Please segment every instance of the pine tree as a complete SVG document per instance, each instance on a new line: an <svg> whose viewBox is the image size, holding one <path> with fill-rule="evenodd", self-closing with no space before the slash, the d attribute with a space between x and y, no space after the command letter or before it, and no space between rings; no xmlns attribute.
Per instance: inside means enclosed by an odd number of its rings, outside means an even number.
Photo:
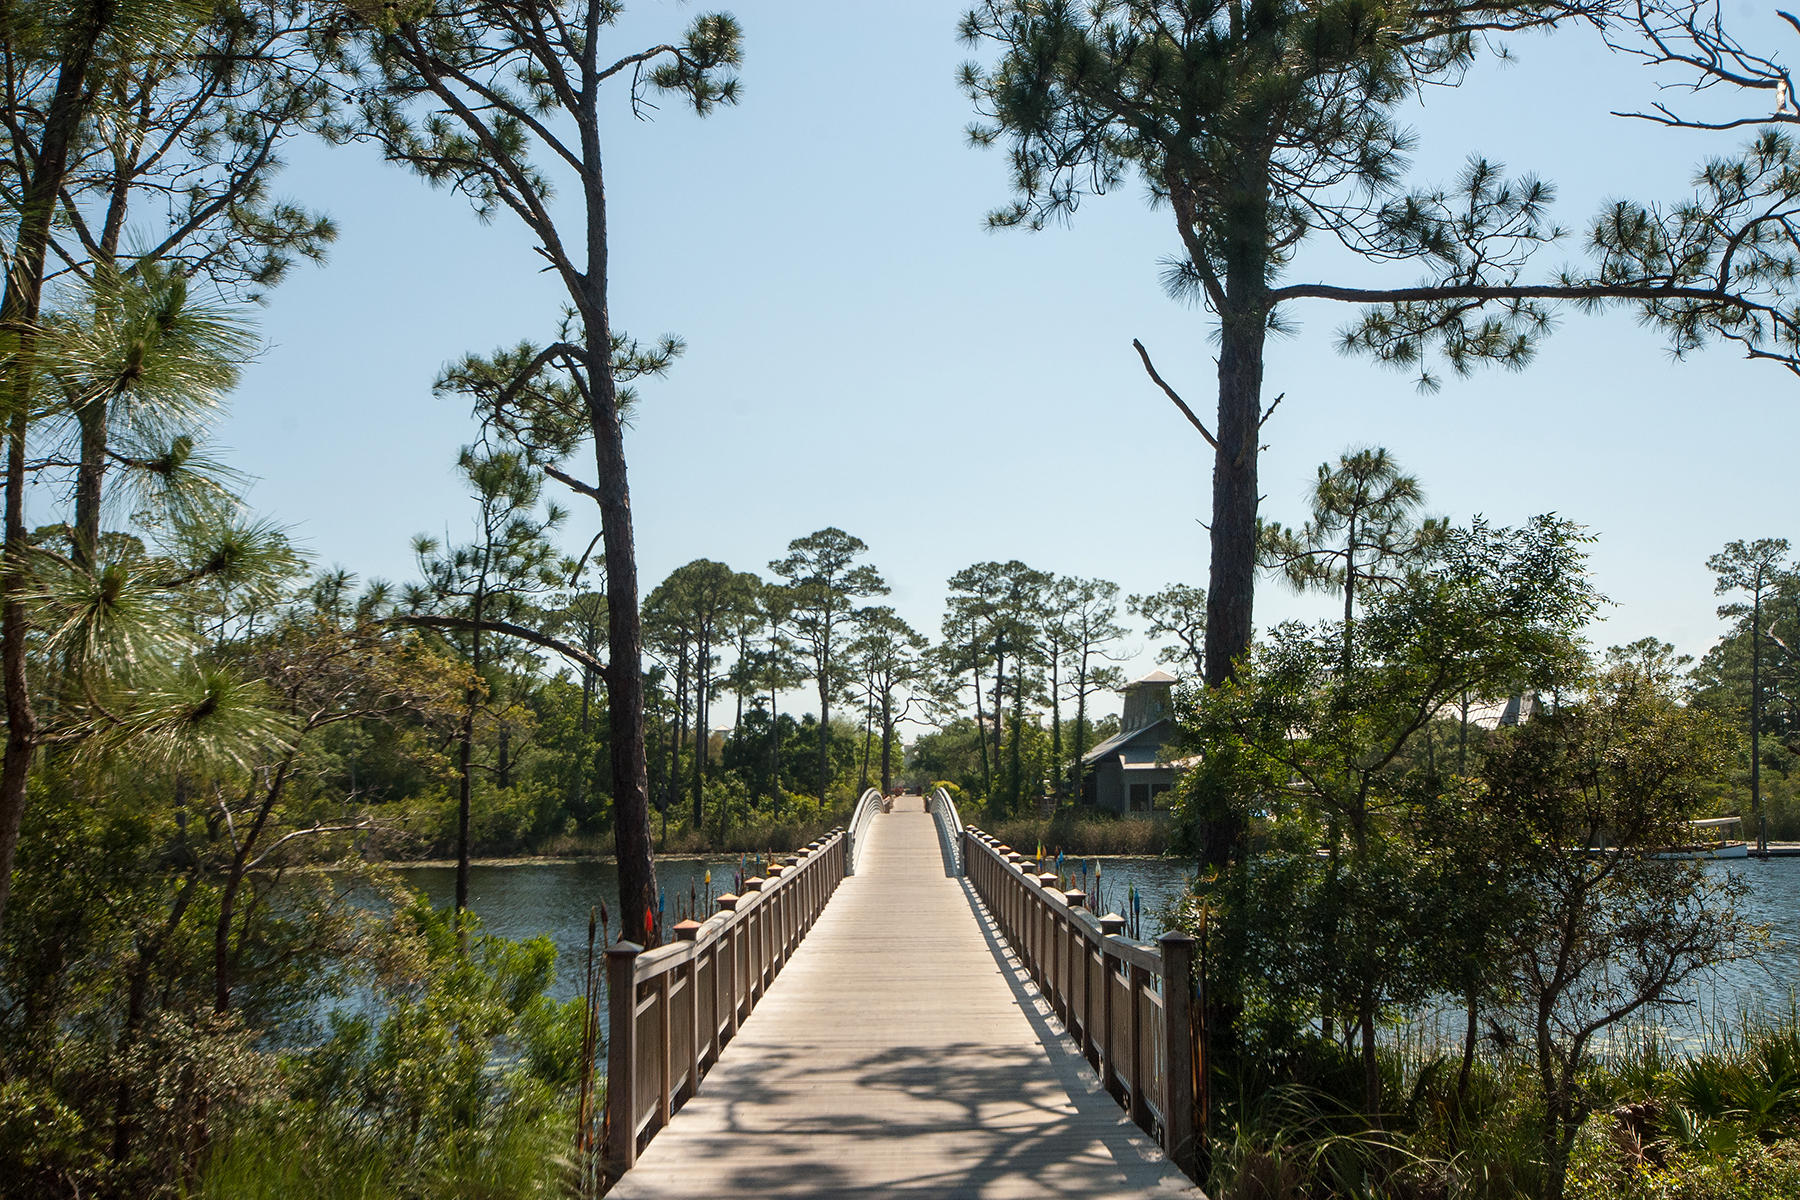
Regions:
<svg viewBox="0 0 1800 1200"><path fill-rule="evenodd" d="M1143 361L1214 450L1204 669L1209 686L1230 680L1251 643L1257 555L1258 476L1266 344L1296 302L1328 300L1363 306L1342 337L1343 347L1418 373L1420 387L1440 385L1426 360L1436 352L1459 374L1486 362L1519 369L1529 362L1558 305L1631 305L1682 354L1714 338L1736 341L1751 355L1795 363L1800 329L1791 311L1799 255L1791 238L1768 226L1765 212L1785 209L1796 189L1792 147L1777 134L1764 134L1741 161L1704 170L1691 200L1665 208L1613 201L1591 222L1589 268L1526 282L1535 252L1563 236L1549 218L1553 186L1474 156L1452 186L1406 189L1403 174L1414 139L1397 114L1430 87L1456 85L1485 48L1510 31L1606 21L1612 9L1600 0L1469 0L1393 10L1359 0L1157 0L982 0L963 19L964 41L997 49L996 61L965 66L961 80L981 116L971 140L1008 148L1017 199L989 218L997 226L1041 227L1136 173L1174 224L1180 247L1166 277L1174 294L1203 304L1218 321L1217 415L1210 427ZM1409 263L1424 279L1399 285L1284 282L1305 243L1328 238L1365 263ZM1206 853L1228 857L1241 848L1241 831L1220 827Z"/></svg>
<svg viewBox="0 0 1800 1200"><path fill-rule="evenodd" d="M1062 658L1069 672L1065 687L1076 706L1069 776L1079 786L1082 760L1088 748L1089 724L1087 710L1089 697L1101 691L1117 690L1125 680L1111 648L1126 635L1116 618L1119 586L1101 579L1065 579L1060 581L1057 621L1061 629ZM1063 771L1060 743L1060 708L1056 709L1057 720L1056 770Z"/></svg>
<svg viewBox="0 0 1800 1200"><path fill-rule="evenodd" d="M642 113L652 91L682 97L700 116L736 101L740 29L727 14L701 14L680 39L605 56L601 43L622 14L616 0L497 5L479 0L423 0L402 6L336 5L338 25L321 41L356 88L357 107L328 130L340 140L367 140L432 183L463 193L483 219L510 212L535 239L537 252L564 290L570 312L554 342L521 348L509 377L483 397L492 417L520 438L539 468L596 504L600 515L608 608L606 686L623 930L642 930L656 892L649 823L639 589L622 414L628 396L620 375L663 369L679 347L668 339L645 359L616 327L609 289L609 210L602 135L604 97L621 91L630 110ZM595 475L587 480L562 465L577 445L590 445ZM574 177L575 193L552 202L550 176L559 171Z"/></svg>
<svg viewBox="0 0 1800 1200"><path fill-rule="evenodd" d="M790 542L788 557L769 563L769 568L784 584L789 615L787 625L804 654L817 689L820 708L816 784L819 801L826 802L831 778L829 752L831 699L842 690L848 671L840 660L841 644L857 600L887 594L889 587L874 566L855 562L867 549L865 542L833 526Z"/></svg>
<svg viewBox="0 0 1800 1200"><path fill-rule="evenodd" d="M1749 595L1750 604L1735 602L1719 607L1720 617L1746 620L1751 643L1751 672L1749 684L1750 780L1752 816L1759 849L1766 849L1760 767L1764 693L1763 666L1763 609L1770 595L1785 579L1790 544L1787 539L1767 538L1749 542L1740 540L1727 543L1722 552L1709 558L1706 566L1716 574L1715 593L1743 592Z"/></svg>
<svg viewBox="0 0 1800 1200"><path fill-rule="evenodd" d="M550 597L561 582L556 552L549 538L567 515L554 505L542 506L542 478L518 454L485 446L464 447L457 462L477 505L474 542L449 547L430 537L416 537L413 548L425 583L407 596L407 621L456 631L469 672L458 736L457 868L454 905L458 915L468 908L475 727L484 701L496 691L497 665L506 649L506 627L531 628L544 623L539 602Z"/></svg>
<svg viewBox="0 0 1800 1200"><path fill-rule="evenodd" d="M927 639L897 615L891 607L880 605L865 607L854 615L855 636L848 646L848 655L855 665L857 684L880 732L880 785L884 794L891 789L896 726L911 718L912 709L929 705L929 697L915 690L927 678Z"/></svg>
<svg viewBox="0 0 1800 1200"><path fill-rule="evenodd" d="M1267 522L1259 529L1259 556L1263 567L1281 572L1295 589L1334 592L1342 594L1344 630L1343 665L1347 672L1354 659L1355 605L1361 588L1399 582L1407 566L1421 560L1443 536L1447 524L1434 518L1415 524L1411 515L1425 502L1416 477L1402 473L1396 460L1382 447L1341 454L1336 466L1320 464L1311 496L1311 518L1298 530Z"/></svg>

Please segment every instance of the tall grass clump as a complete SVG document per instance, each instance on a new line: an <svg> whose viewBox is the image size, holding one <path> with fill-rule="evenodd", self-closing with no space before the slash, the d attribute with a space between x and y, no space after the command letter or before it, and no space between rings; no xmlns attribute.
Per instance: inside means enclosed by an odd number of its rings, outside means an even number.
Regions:
<svg viewBox="0 0 1800 1200"><path fill-rule="evenodd" d="M1171 825L1165 815L1120 814L1064 806L1048 818L1003 817L984 824L977 816L963 815L967 822L978 825L1011 846L1029 851L1041 843L1049 853L1063 852L1071 856L1160 855L1168 850Z"/></svg>

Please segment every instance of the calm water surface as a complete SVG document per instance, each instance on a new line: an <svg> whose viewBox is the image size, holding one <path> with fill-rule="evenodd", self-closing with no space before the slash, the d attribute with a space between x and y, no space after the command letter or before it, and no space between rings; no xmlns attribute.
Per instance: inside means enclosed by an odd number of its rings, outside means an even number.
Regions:
<svg viewBox="0 0 1800 1200"><path fill-rule="evenodd" d="M589 909L603 900L615 915L612 937L619 938L616 867L606 861L472 867L472 906L489 932L513 939L549 935L559 951L554 995L563 1000L577 993L584 968ZM1666 1011L1658 1018L1678 1039L1695 1037L1711 1023L1735 1020L1741 1010L1785 1009L1800 978L1800 858L1708 863L1709 871L1738 873L1750 887L1744 906L1750 919L1770 926L1773 944L1763 958L1730 966L1694 989L1688 1005ZM1161 932L1162 912L1183 892L1193 868L1186 860L1131 857L1063 861L1062 871L1082 886L1081 864L1085 862L1091 884L1096 863L1103 911L1126 912L1128 891L1134 887L1141 893L1142 935L1151 939ZM711 897L730 890L740 859L659 859L656 870L671 924L678 906L686 909L690 891L702 914L714 911L703 877L712 871ZM454 890L454 868L420 867L403 870L403 877L437 906L449 905Z"/></svg>
<svg viewBox="0 0 1800 1200"><path fill-rule="evenodd" d="M547 935L557 948L557 973L552 995L561 1000L578 994L585 967L590 911L604 901L612 918L610 937L615 941L625 935L619 926L618 872L613 862L563 862L471 866L470 907L481 919L487 933L515 940ZM656 860L657 879L665 898L666 924L673 926L677 912L687 912L691 897L702 916L717 911L713 899L732 890L739 857L704 859L669 858ZM455 868L434 866L403 868L400 877L439 908L448 907L454 899ZM711 870L710 890L704 876Z"/></svg>

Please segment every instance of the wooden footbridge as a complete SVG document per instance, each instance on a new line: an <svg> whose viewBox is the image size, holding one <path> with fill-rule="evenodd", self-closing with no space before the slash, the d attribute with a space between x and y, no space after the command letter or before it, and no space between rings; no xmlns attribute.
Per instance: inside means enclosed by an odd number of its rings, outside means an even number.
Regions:
<svg viewBox="0 0 1800 1200"><path fill-rule="evenodd" d="M721 902L721 912L704 923L683 922L671 944L648 952L626 942L609 949L610 1017L607 1165L618 1198L888 1195L991 1197L1201 1195L1170 1157L1191 1166L1194 1125L1188 977L1193 943L1178 935L1153 944L1125 940L1115 919L1094 918L1029 861L960 824L944 794L885 802L871 790L860 802L850 830L835 833Z"/></svg>

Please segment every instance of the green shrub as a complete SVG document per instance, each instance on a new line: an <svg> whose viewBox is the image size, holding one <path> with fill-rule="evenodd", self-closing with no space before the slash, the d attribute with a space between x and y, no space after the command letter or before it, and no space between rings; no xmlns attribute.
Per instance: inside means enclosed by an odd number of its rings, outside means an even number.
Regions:
<svg viewBox="0 0 1800 1200"><path fill-rule="evenodd" d="M1790 1137L1771 1144L1749 1139L1725 1154L1677 1153L1660 1162L1616 1162L1571 1173L1568 1200L1791 1200L1800 1194L1800 1139Z"/></svg>
<svg viewBox="0 0 1800 1200"><path fill-rule="evenodd" d="M572 1123L569 1107L579 1069L580 1001L556 1004L545 994L553 976L555 949L546 937L517 942L482 934L478 920L468 915L465 951L453 915L419 903L395 915L396 934L381 982L366 1011L333 1014L329 1035L319 1045L288 1056L289 1094L279 1103L262 1104L218 1141L201 1180L198 1197L342 1200L457 1198L464 1200L511 1200L559 1194Z"/></svg>

